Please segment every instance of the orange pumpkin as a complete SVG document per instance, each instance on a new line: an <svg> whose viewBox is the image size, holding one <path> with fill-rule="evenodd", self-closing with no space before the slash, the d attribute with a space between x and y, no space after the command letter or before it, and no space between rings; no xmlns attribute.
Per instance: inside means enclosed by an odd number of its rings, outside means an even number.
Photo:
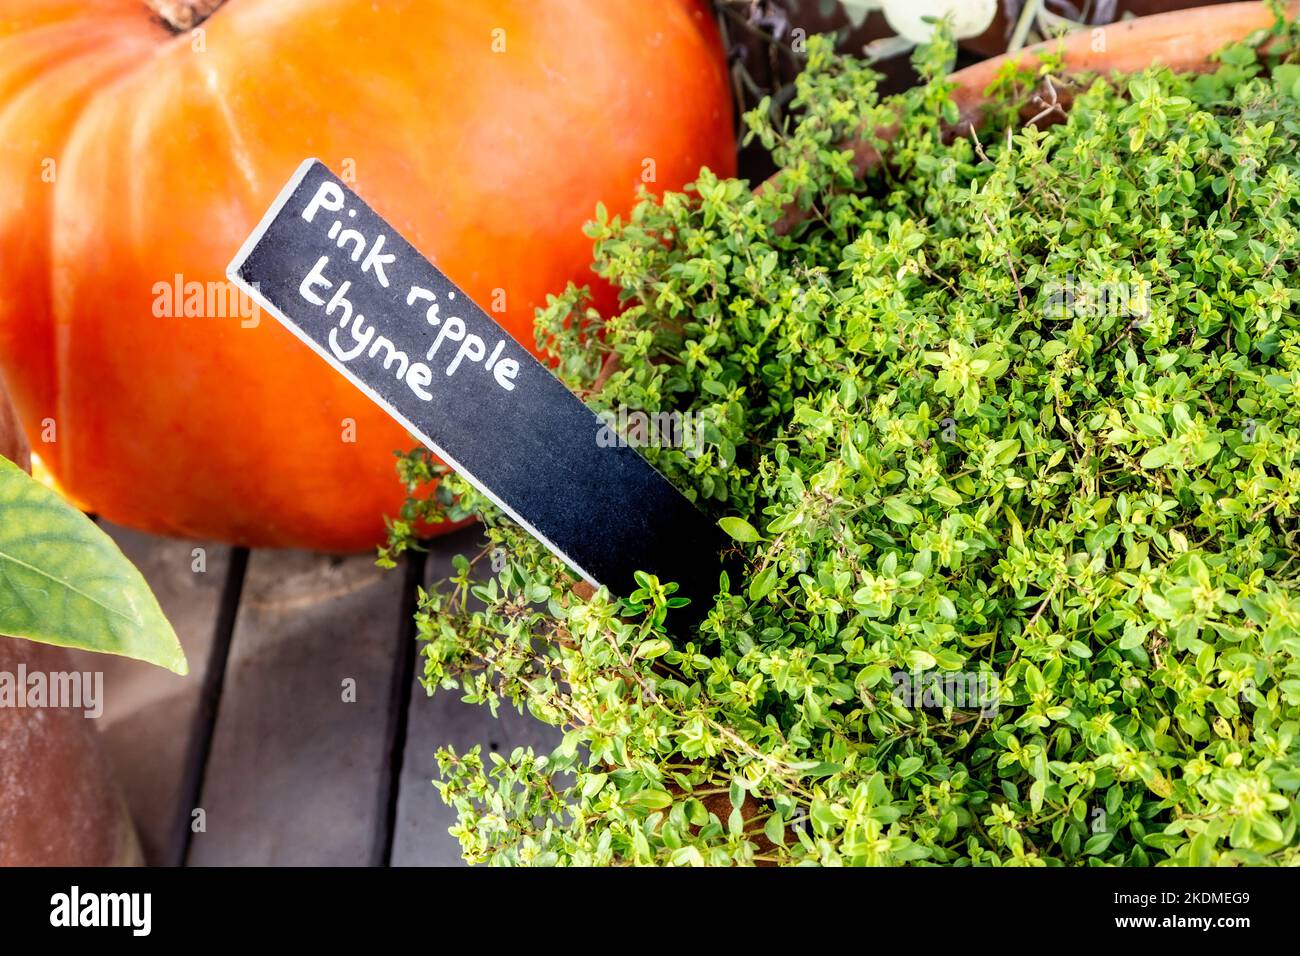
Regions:
<svg viewBox="0 0 1300 956"><path fill-rule="evenodd" d="M735 171L726 70L707 4L693 0L244 0L150 1L182 24L188 8L218 8L193 31L176 32L139 0L0 0L0 361L36 453L70 496L109 519L145 530L271 546L350 550L373 546L402 500L392 453L413 444L402 430L269 317L241 314L225 285L224 267L303 157L320 157L520 340L531 347L533 309L568 281L593 282L582 224L601 200L615 212L629 208L639 185L678 189L706 165L725 175Z"/></svg>

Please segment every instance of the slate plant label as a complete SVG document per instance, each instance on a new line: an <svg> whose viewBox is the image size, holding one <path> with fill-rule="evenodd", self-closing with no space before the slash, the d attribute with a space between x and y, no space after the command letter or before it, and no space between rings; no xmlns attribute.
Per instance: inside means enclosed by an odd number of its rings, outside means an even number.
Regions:
<svg viewBox="0 0 1300 956"><path fill-rule="evenodd" d="M704 611L716 589L723 539L712 523L630 446L602 447L597 438L605 423L318 160L304 161L229 266L226 274L260 305L592 585L625 595L635 588L633 573L641 569L678 584L696 612Z"/></svg>

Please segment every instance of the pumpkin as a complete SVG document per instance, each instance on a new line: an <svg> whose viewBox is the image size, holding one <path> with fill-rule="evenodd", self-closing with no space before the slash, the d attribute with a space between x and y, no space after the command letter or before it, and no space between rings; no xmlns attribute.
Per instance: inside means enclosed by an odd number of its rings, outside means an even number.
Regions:
<svg viewBox="0 0 1300 956"><path fill-rule="evenodd" d="M170 23L142 0L0 0L0 307L0 361L35 452L66 494L109 520L144 530L247 544L351 551L375 545L403 500L392 454L414 444L404 431L270 318L247 308L224 279L225 266L303 158L321 158L520 341L532 348L533 309L570 280L593 285L598 303L612 306L612 291L597 287L582 226L602 200L613 213L630 208L638 188L679 189L706 165L726 176L735 171L726 64L707 5L696 0L389 0L149 0Z"/></svg>

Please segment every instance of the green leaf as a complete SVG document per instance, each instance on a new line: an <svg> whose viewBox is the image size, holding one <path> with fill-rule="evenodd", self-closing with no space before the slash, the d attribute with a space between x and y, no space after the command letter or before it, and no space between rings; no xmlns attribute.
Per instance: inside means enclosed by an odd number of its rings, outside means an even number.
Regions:
<svg viewBox="0 0 1300 956"><path fill-rule="evenodd" d="M1038 694L1043 692L1046 688L1046 683L1040 670L1031 663L1025 666L1025 680L1027 689L1033 694Z"/></svg>
<svg viewBox="0 0 1300 956"><path fill-rule="evenodd" d="M672 796L665 791L657 789L647 789L636 792L625 798L624 802L627 806L647 810L663 810L672 805Z"/></svg>
<svg viewBox="0 0 1300 956"><path fill-rule="evenodd" d="M750 582L748 591L751 601L757 601L766 596L772 589L776 582L776 576L777 570L775 565L770 565Z"/></svg>
<svg viewBox="0 0 1300 956"><path fill-rule="evenodd" d="M898 498L889 498L882 503L886 515L893 521L897 523L908 524L913 523L918 520L920 513L910 505Z"/></svg>
<svg viewBox="0 0 1300 956"><path fill-rule="evenodd" d="M773 813L768 818L764 826L764 835L772 844L783 845L785 832L784 823L779 814Z"/></svg>
<svg viewBox="0 0 1300 956"><path fill-rule="evenodd" d="M653 659L663 655L672 649L670 643L664 639L652 639L644 642L637 648L634 656L639 659Z"/></svg>
<svg viewBox="0 0 1300 956"><path fill-rule="evenodd" d="M733 516L723 517L719 522L721 529L737 542L748 543L757 542L761 540L759 533L744 519Z"/></svg>
<svg viewBox="0 0 1300 956"><path fill-rule="evenodd" d="M1289 64L1280 64L1273 69L1273 77L1278 93L1296 99L1300 99L1300 65Z"/></svg>
<svg viewBox="0 0 1300 956"><path fill-rule="evenodd" d="M1165 444L1150 450L1144 454L1139 463L1141 468L1149 470L1164 467L1174 460L1177 454L1177 447L1170 444Z"/></svg>
<svg viewBox="0 0 1300 956"><path fill-rule="evenodd" d="M1115 833L1107 831L1094 834L1087 842L1084 847L1084 853L1087 855L1098 855L1102 853L1109 847L1115 836Z"/></svg>
<svg viewBox="0 0 1300 956"><path fill-rule="evenodd" d="M916 756L910 756L901 760L897 766L897 772L900 777L906 778L911 776L921 769L924 764L923 758Z"/></svg>
<svg viewBox="0 0 1300 956"><path fill-rule="evenodd" d="M182 647L142 576L104 532L67 502L12 463L0 457L0 634L56 645L130 657L162 666L181 675L189 672Z"/></svg>
<svg viewBox="0 0 1300 956"><path fill-rule="evenodd" d="M936 658L926 651L918 649L912 649L907 652L905 659L908 665L913 668L930 669L934 667L936 663Z"/></svg>
<svg viewBox="0 0 1300 956"><path fill-rule="evenodd" d="M943 505L950 507L955 507L961 505L963 500L960 494L945 486L940 485L934 488L930 493L933 499Z"/></svg>
<svg viewBox="0 0 1300 956"><path fill-rule="evenodd" d="M1140 434L1155 438L1164 436L1164 425L1158 417L1143 413L1134 413L1131 417Z"/></svg>

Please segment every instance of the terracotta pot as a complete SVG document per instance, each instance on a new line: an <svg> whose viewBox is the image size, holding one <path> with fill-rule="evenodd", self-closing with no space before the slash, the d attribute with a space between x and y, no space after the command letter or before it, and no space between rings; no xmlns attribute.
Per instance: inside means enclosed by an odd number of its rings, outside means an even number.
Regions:
<svg viewBox="0 0 1300 956"><path fill-rule="evenodd" d="M1048 41L1011 54L1003 54L953 73L952 78L960 86L954 95L965 123L978 122L985 101L984 92L1005 62L1019 60L1027 66L1037 63L1037 53L1062 51L1064 65L1072 70L1102 73L1137 73L1151 65L1163 65L1179 71L1204 71L1213 67L1209 57L1219 49L1273 23L1273 17L1262 2L1241 2L1179 10L1077 31L1058 41ZM1288 4L1288 14L1293 17L1300 15L1300 1Z"/></svg>
<svg viewBox="0 0 1300 956"><path fill-rule="evenodd" d="M1049 12L1073 18L1070 7L1076 10L1086 8L1087 22L1092 25L1105 24L1119 21L1125 17L1142 17L1190 8L1219 4L1222 0L1114 0L1110 3L1084 3L1080 0L1044 0L1044 5ZM993 22L983 34L962 41L962 47L984 57L999 55L1004 51L1025 5L1025 0L1000 0Z"/></svg>
<svg viewBox="0 0 1300 956"><path fill-rule="evenodd" d="M957 84L952 94L960 117L947 131L951 137L966 135L981 124L987 102L985 92L1007 61L1017 61L1028 68L1036 64L1040 53L1060 53L1064 67L1072 71L1106 74L1111 72L1136 73L1155 63L1180 71L1208 71L1214 66L1209 57L1224 46L1272 25L1274 18L1262 2L1239 2L1170 12L1077 31L1060 40L1047 41L1010 54L1003 54L954 72L950 78ZM861 176L880 164L882 154L866 140L854 144L854 165ZM1021 112L1024 121L1050 112L1044 90L1034 96ZM808 216L792 204L784 219L775 226L778 232L787 231ZM1300 17L1300 0L1294 0L1287 7L1288 16ZM888 127L877 130L878 137L889 141L895 131ZM1059 90L1061 109L1069 107L1068 93ZM1050 123L1064 114L1047 115L1039 122Z"/></svg>
<svg viewBox="0 0 1300 956"><path fill-rule="evenodd" d="M140 864L142 858L124 800L115 784L92 721L80 709L0 707L0 866L88 866ZM74 666L63 649L0 635L0 672L12 675L73 671ZM0 455L28 467L27 446L0 379Z"/></svg>
<svg viewBox="0 0 1300 956"><path fill-rule="evenodd" d="M124 799L115 783L92 721L74 709L0 707L0 866L98 866L138 865L143 861ZM75 669L68 654L60 648L0 636L0 673L66 672Z"/></svg>

